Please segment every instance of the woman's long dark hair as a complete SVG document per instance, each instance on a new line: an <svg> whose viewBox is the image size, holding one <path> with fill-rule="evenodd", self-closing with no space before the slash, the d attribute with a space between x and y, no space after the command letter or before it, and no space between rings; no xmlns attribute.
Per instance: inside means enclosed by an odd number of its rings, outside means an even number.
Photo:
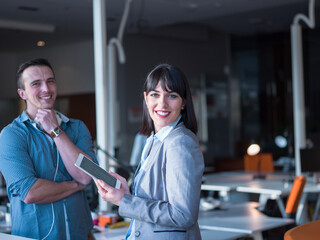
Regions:
<svg viewBox="0 0 320 240"><path fill-rule="evenodd" d="M151 71L148 75L146 80L144 84L143 91L147 94L155 89L159 82L164 90L168 91L168 89L179 94L185 104L184 108L181 112L182 117L180 121L182 121L186 127L196 134L198 129L197 125L197 121L195 116L191 92L188 84L187 79L183 72L178 68L174 66L167 64L160 64ZM152 131L154 131L154 125L152 120L149 114L147 106L145 100L143 100L143 108L142 127L140 133L147 136L151 135Z"/></svg>

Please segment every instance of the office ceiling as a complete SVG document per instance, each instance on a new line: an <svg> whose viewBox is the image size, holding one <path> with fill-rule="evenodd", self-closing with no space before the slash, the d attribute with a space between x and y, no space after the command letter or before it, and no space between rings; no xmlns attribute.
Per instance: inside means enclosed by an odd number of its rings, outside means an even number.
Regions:
<svg viewBox="0 0 320 240"><path fill-rule="evenodd" d="M152 28L177 24L181 25L196 24L237 35L243 35L273 32L288 30L295 14L300 13L308 14L308 0L132 0L131 9L127 23L126 32L131 33L145 32ZM52 45L92 38L93 30L93 19L92 0L0 0L0 49L7 50L31 49L38 40L44 40L48 45ZM106 0L106 9L108 37L115 36L119 25L126 0ZM36 27L43 28L48 31L54 29L53 33L36 30L21 30L21 24L23 29ZM318 5L316 0L316 14L317 20Z"/></svg>

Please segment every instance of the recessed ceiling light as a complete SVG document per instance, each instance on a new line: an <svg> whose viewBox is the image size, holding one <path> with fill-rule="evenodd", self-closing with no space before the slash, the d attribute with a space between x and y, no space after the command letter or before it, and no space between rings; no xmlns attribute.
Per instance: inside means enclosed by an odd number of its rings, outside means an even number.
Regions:
<svg viewBox="0 0 320 240"><path fill-rule="evenodd" d="M38 41L37 44L38 47L44 47L45 45L45 41Z"/></svg>

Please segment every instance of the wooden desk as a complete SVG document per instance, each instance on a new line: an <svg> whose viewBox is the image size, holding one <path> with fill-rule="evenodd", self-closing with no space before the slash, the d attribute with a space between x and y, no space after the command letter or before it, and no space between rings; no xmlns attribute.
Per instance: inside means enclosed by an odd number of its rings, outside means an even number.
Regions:
<svg viewBox="0 0 320 240"><path fill-rule="evenodd" d="M229 232L240 233L244 234L251 235L257 240L262 239L262 231L268 230L279 227L287 225L294 223L294 219L279 218L275 218L266 216L255 208L260 205L254 201L249 203L241 203L237 204L223 203L221 209L222 210L216 210L205 212L200 212L199 219L199 224L201 229L221 230Z"/></svg>

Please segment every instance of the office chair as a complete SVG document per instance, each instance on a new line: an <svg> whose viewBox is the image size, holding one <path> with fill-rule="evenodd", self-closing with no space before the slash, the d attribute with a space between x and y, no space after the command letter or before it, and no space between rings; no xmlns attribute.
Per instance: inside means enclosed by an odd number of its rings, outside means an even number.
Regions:
<svg viewBox="0 0 320 240"><path fill-rule="evenodd" d="M299 219L295 219L296 215L297 210L302 196L304 187L306 182L306 178L303 176L297 176L294 181L291 190L287 199L286 204L284 207L284 213L281 213L279 206L279 201L282 203L281 199L275 199L277 200L269 199L267 202L264 209L260 211L262 212L266 215L272 217L285 217L294 219L298 222Z"/></svg>
<svg viewBox="0 0 320 240"><path fill-rule="evenodd" d="M289 230L287 229L292 229L296 227L299 220L300 219L296 219L296 214L302 195L304 187L306 182L306 178L303 176L297 176L294 180L292 187L286 202L285 210L285 214L281 214L279 208L275 208L276 211L261 211L264 213L269 216L274 217L285 217L295 219L295 222L291 224L284 226L284 228L283 232L285 233ZM284 236L284 240L309 240L309 238L305 237L306 238L291 238L291 236L287 238L285 237ZM318 235L318 239L320 239L319 237ZM270 234L272 233L267 233Z"/></svg>
<svg viewBox="0 0 320 240"><path fill-rule="evenodd" d="M309 222L299 226L297 226L285 232L284 236L284 240L318 240L320 237L320 220L315 221Z"/></svg>
<svg viewBox="0 0 320 240"><path fill-rule="evenodd" d="M247 154L244 157L244 167L245 171L259 171L257 170L263 171L267 171L274 172L273 157L271 153L259 153L259 154L252 156L251 156ZM260 160L260 169L258 169L259 162Z"/></svg>
<svg viewBox="0 0 320 240"><path fill-rule="evenodd" d="M298 207L303 191L304 187L306 183L306 178L303 176L297 176L294 181L293 184L292 188L288 197L285 210L286 213L289 218L294 218L297 211Z"/></svg>

